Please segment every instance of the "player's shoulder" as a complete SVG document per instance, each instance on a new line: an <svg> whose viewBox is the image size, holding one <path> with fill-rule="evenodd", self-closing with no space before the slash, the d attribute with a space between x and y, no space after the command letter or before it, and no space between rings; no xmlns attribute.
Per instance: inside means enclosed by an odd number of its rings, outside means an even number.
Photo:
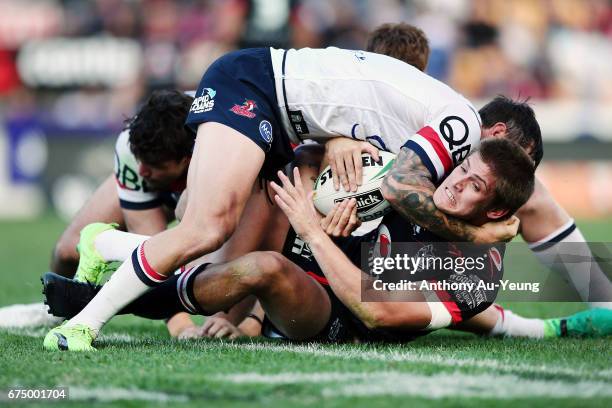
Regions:
<svg viewBox="0 0 612 408"><path fill-rule="evenodd" d="M454 97L436 103L432 115L431 121L446 138L454 139L455 141L464 139L463 142L454 142L459 145L466 141L476 143L480 140L481 134L481 119L479 114L471 102L456 92Z"/></svg>
<svg viewBox="0 0 612 408"><path fill-rule="evenodd" d="M129 128L126 128L118 135L115 144L115 150L117 154L122 156L127 154L131 155L130 142L130 133Z"/></svg>
<svg viewBox="0 0 612 408"><path fill-rule="evenodd" d="M124 166L128 166L134 169L138 168L137 167L137 160L132 151L130 147L130 133L129 129L124 129L118 136L116 140L115 147L115 156L116 160L120 165Z"/></svg>

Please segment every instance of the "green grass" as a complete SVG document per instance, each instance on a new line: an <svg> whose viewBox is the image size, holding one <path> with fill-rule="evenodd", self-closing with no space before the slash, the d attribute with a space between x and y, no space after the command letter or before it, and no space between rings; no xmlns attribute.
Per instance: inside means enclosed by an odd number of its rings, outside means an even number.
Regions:
<svg viewBox="0 0 612 408"><path fill-rule="evenodd" d="M548 341L483 339L468 335L443 331L404 345L369 346L365 345L315 346L246 340L234 343L206 340L180 342L170 339L162 323L125 316L113 320L105 329L96 353L79 354L46 352L42 350L42 337L47 329L0 330L0 391L15 386L40 387L69 386L72 394L69 406L146 406L163 405L158 399L168 398L172 406L262 405L271 406L418 406L545 406L609 406L612 402L611 339L574 340L570 339ZM41 301L39 275L46 270L51 247L64 226L56 218L49 216L38 221L25 223L0 222L0 258L3 268L0 278L0 306ZM581 304L559 303L517 303L510 306L525 315L547 317L574 312L583 308ZM612 220L580 223L584 234L592 241L611 241ZM126 400L116 398L127 390L141 393ZM23 406L37 406L31 402Z"/></svg>

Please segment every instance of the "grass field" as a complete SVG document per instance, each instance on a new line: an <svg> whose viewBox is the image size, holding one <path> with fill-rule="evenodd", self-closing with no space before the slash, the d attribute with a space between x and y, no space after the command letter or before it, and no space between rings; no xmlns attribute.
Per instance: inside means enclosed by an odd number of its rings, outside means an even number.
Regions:
<svg viewBox="0 0 612 408"><path fill-rule="evenodd" d="M263 405L270 406L470 406L477 404L484 406L612 406L612 339L538 341L487 339L445 331L428 336L406 345L380 346L353 345L331 346L294 344L245 340L232 343L207 340L178 342L169 338L162 323L124 316L113 320L104 330L96 353L79 354L46 352L42 350L42 338L47 329L13 329L0 331L2 354L0 358L0 405L8 388L16 386L39 387L68 386L70 395L69 406L94 406L111 404L117 406L148 406L169 404L173 406ZM50 251L64 224L49 216L32 223L0 222L0 306L41 301L39 275L46 270ZM530 316L550 317L581 310L583 305L562 303L534 304L512 304L513 309ZM579 223L589 240L607 242L611 240L612 220Z"/></svg>

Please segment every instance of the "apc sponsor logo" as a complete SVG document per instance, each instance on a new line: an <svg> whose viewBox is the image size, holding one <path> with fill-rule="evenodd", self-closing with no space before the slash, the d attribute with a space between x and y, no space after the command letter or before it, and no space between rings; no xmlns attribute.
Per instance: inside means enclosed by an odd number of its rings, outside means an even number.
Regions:
<svg viewBox="0 0 612 408"><path fill-rule="evenodd" d="M211 111L214 107L214 98L216 95L216 91L211 88L203 88L201 96L195 98L190 108L190 112L195 113L202 113Z"/></svg>
<svg viewBox="0 0 612 408"><path fill-rule="evenodd" d="M232 112L237 115L246 117L252 119L256 117L254 111L257 107L256 101L252 100L246 99L242 105L235 104L230 110Z"/></svg>
<svg viewBox="0 0 612 408"><path fill-rule="evenodd" d="M338 203L348 198L356 198L357 210L360 211L367 211L375 207L384 201L382 193L379 189L375 189L361 194L350 197L344 197L335 199L333 203Z"/></svg>
<svg viewBox="0 0 612 408"><path fill-rule="evenodd" d="M273 135L272 126L270 122L266 120L262 120L259 125L259 129L260 133L263 138L267 143L271 143Z"/></svg>

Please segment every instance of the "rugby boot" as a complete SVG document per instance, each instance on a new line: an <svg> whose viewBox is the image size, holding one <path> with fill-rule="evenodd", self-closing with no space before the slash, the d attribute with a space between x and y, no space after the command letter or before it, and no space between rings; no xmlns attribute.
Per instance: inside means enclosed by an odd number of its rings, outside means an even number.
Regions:
<svg viewBox="0 0 612 408"><path fill-rule="evenodd" d="M79 253L79 264L74 279L79 282L87 282L95 285L99 285L111 274L117 269L118 265L116 262L109 262L105 261L95 247L95 240L98 235L104 231L116 229L118 224L92 223L84 227L80 233L80 240L77 246L77 250Z"/></svg>
<svg viewBox="0 0 612 408"><path fill-rule="evenodd" d="M549 319L545 320L544 338L561 337L603 337L612 335L612 310L600 308L583 311L564 318Z"/></svg>
<svg viewBox="0 0 612 408"><path fill-rule="evenodd" d="M62 317L69 319L79 313L95 296L101 287L87 282L79 282L48 271L40 278L43 285L44 302L49 308L49 313L55 316Z"/></svg>
<svg viewBox="0 0 612 408"><path fill-rule="evenodd" d="M94 351L96 350L92 345L95 338L95 332L91 329L83 324L79 324L72 326L67 326L67 322L50 330L45 337L43 344L44 350L57 351Z"/></svg>

